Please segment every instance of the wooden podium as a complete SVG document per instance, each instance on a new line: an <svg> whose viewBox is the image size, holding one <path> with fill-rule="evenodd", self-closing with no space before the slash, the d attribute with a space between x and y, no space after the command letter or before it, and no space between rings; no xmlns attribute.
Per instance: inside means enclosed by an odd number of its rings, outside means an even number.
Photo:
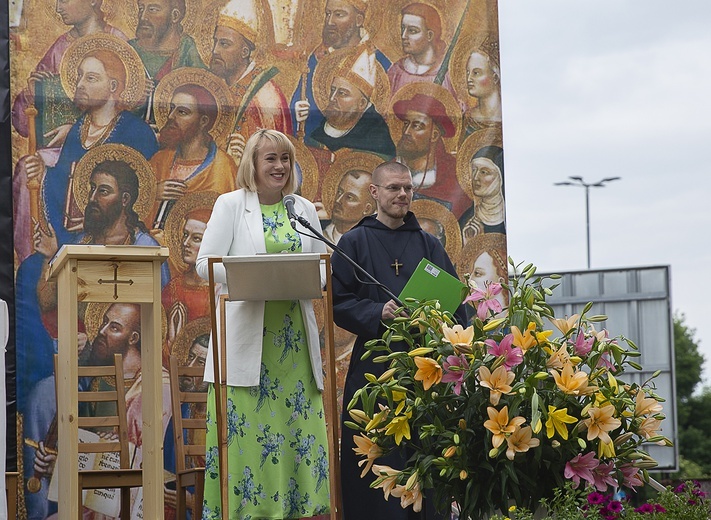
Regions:
<svg viewBox="0 0 711 520"><path fill-rule="evenodd" d="M227 414L226 405L227 371L219 368L227 366L226 353L225 302L230 301L297 299L309 299L322 298L324 302L324 345L322 361L324 365L324 387L323 398L326 417L329 454L330 520L342 519L340 481L340 441L339 430L340 418L337 412L332 286L330 255L313 253L295 254L255 255L240 258L244 260L252 259L251 265L260 269L261 273L252 270L244 271L246 264L230 262L238 257L217 257L208 259L211 311L211 331L213 342L212 354L215 392L221 506L223 511L229 511L228 492L230 488L226 469L228 465L227 448ZM226 270L227 280L219 280L229 288L217 298L215 288L215 267L218 263ZM296 264L304 257L311 257L307 262L315 262L316 277L305 276L303 264ZM277 267L267 260L268 256L279 261ZM232 293L230 271L236 290ZM323 268L324 280L320 280L318 273ZM253 291L260 291L260 296L254 296ZM315 283L315 288L308 285Z"/></svg>
<svg viewBox="0 0 711 520"><path fill-rule="evenodd" d="M77 334L78 302L141 303L142 436L143 470L143 518L160 520L164 518L163 496L164 488L162 409L161 265L169 255L167 247L133 246L64 245L50 264L47 278L58 282L58 368L56 377L57 393L58 451L61 455L56 469L63 478L59 478L59 520L74 520L80 517L82 504L78 503L78 485L76 476L78 471L78 401L78 373Z"/></svg>

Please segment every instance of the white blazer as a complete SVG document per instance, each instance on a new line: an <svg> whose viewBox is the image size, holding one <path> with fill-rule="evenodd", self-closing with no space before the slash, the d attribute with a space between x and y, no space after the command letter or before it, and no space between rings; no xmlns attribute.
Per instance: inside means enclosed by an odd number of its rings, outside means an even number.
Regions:
<svg viewBox="0 0 711 520"><path fill-rule="evenodd" d="M205 231L196 263L196 271L204 279L208 279L208 258L266 253L262 216L257 193L242 189L222 195L217 199ZM259 386L265 305L263 301L226 302L227 384L231 386ZM323 377L318 329L311 300L300 300L300 306L306 329L307 340L313 374L318 388L323 391ZM295 212L308 220L315 229L321 230L315 207L305 198L295 195ZM302 252L326 253L325 243L301 234ZM227 294L225 270L223 264L214 264L215 283L219 283L219 294ZM212 341L206 362L204 381L214 382ZM322 266L321 279L325 282L325 267Z"/></svg>

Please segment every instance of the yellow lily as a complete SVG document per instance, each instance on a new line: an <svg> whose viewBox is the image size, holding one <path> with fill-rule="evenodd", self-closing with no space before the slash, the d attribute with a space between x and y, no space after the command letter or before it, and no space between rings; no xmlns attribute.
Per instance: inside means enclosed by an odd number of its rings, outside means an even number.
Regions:
<svg viewBox="0 0 711 520"><path fill-rule="evenodd" d="M513 345L521 348L524 352L537 344L536 336L531 332L535 331L536 326L535 322L530 322L523 333L517 326L513 325L511 327L511 331L514 337Z"/></svg>
<svg viewBox="0 0 711 520"><path fill-rule="evenodd" d="M607 443L600 441L598 448L598 459L607 458L611 458L615 456L616 452L614 442Z"/></svg>
<svg viewBox="0 0 711 520"><path fill-rule="evenodd" d="M403 438L411 439L411 434L409 420L412 414L409 410L403 415L397 416L390 422L386 428L385 435L394 435L396 444L399 445Z"/></svg>
<svg viewBox="0 0 711 520"><path fill-rule="evenodd" d="M621 421L614 417L615 409L613 405L601 407L590 407L587 412L590 417L580 422L588 428L587 440L590 441L599 438L601 442L608 443L612 442L608 432L613 431L621 425Z"/></svg>
<svg viewBox="0 0 711 520"><path fill-rule="evenodd" d="M506 439L508 447L506 453L507 458L510 460L514 460L516 453L522 453L526 452L531 448L539 446L540 442L539 438L533 438L530 425L522 428L518 428Z"/></svg>
<svg viewBox="0 0 711 520"><path fill-rule="evenodd" d="M568 440L568 432L566 424L573 424L577 422L577 418L568 415L567 408L559 409L553 406L548 405L548 418L546 421L546 434L549 439L553 437L556 431L564 440Z"/></svg>
<svg viewBox="0 0 711 520"><path fill-rule="evenodd" d="M553 331L551 330L545 330L547 331L537 332L535 333L536 339L539 345L544 345L548 343L548 337L552 336Z"/></svg>
<svg viewBox="0 0 711 520"><path fill-rule="evenodd" d="M511 371L507 371L505 366L502 365L495 369L493 373L487 367L482 365L478 371L481 386L488 388L490 391L490 403L494 406L498 405L502 394L509 394L512 390L511 384L515 378L515 374Z"/></svg>
<svg viewBox="0 0 711 520"><path fill-rule="evenodd" d="M488 407L487 412L490 420L485 421L484 426L493 433L492 443L493 447L498 448L504 442L505 438L516 430L519 426L525 422L525 418L518 416L509 421L508 412L508 406L505 406L499 411L492 407Z"/></svg>
<svg viewBox="0 0 711 520"><path fill-rule="evenodd" d="M550 320L554 326L559 329L563 335L567 334L577 323L580 317L577 313L568 318L551 318Z"/></svg>
<svg viewBox="0 0 711 520"><path fill-rule="evenodd" d="M358 455L366 457L366 459L358 462L359 467L365 465L365 466L360 476L363 478L370 470L375 460L383 454L382 450L379 446L366 436L362 434L358 435L354 435L353 439L356 445L356 447L352 450Z"/></svg>
<svg viewBox="0 0 711 520"><path fill-rule="evenodd" d="M414 377L415 380L422 381L424 389L427 390L435 384L439 383L441 381L443 373L442 368L436 360L419 356L414 357L414 361L418 368L418 369Z"/></svg>

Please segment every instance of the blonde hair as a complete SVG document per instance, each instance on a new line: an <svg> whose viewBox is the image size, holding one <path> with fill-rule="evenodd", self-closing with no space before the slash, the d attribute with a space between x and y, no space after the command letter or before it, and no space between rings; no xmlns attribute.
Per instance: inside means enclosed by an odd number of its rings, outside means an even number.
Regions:
<svg viewBox="0 0 711 520"><path fill-rule="evenodd" d="M297 179L294 173L295 169L295 150L294 146L287 136L279 131L268 129L261 129L250 136L246 143L243 155L237 173L237 185L249 191L257 192L256 177L256 166L259 150L264 141L267 140L274 144L279 152L288 151L290 162L290 167L289 176L287 182L282 191L283 195L293 194L297 188Z"/></svg>

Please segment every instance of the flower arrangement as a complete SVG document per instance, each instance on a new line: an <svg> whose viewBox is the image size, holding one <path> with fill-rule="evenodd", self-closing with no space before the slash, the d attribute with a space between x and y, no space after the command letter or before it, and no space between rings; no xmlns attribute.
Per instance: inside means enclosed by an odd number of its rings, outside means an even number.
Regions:
<svg viewBox="0 0 711 520"><path fill-rule="evenodd" d="M591 303L578 315L556 319L546 299L555 287L557 276L539 277L533 264L521 268L509 260L515 272L509 285L493 283L483 288L473 287L466 301L477 310L471 325L466 330L440 309L437 301L407 302L409 316L396 318L381 338L368 343L365 355L387 365L381 376L367 375L368 380L347 406L351 419L345 424L358 433L354 437L364 478L373 478L372 486L401 499L401 505L419 511L426 494L442 512L456 504L463 518L478 518L496 509L505 511L510 501L530 508L570 480L574 486L593 486L601 492L616 486L640 487L655 463L640 447L645 442L672 443L657 433L664 416L651 379L640 385L624 383L620 377L627 368L642 369L634 360L640 353L632 341L622 337L615 338L593 326L607 317L590 315ZM407 459L405 467L394 468L377 463L381 455L403 449ZM504 310L495 297L500 291L508 291L510 305ZM553 329L546 329L546 319L561 333L554 337Z"/></svg>
<svg viewBox="0 0 711 520"><path fill-rule="evenodd" d="M636 507L630 504L627 498L598 492L590 492L586 497L572 489L570 483L557 490L551 500L544 499L540 502L548 515L539 520L563 519L568 520L706 520L711 517L711 505L697 482L685 482L673 488L667 488L654 499ZM498 515L490 520L532 520L536 518L529 510L513 506L508 509L506 516Z"/></svg>

